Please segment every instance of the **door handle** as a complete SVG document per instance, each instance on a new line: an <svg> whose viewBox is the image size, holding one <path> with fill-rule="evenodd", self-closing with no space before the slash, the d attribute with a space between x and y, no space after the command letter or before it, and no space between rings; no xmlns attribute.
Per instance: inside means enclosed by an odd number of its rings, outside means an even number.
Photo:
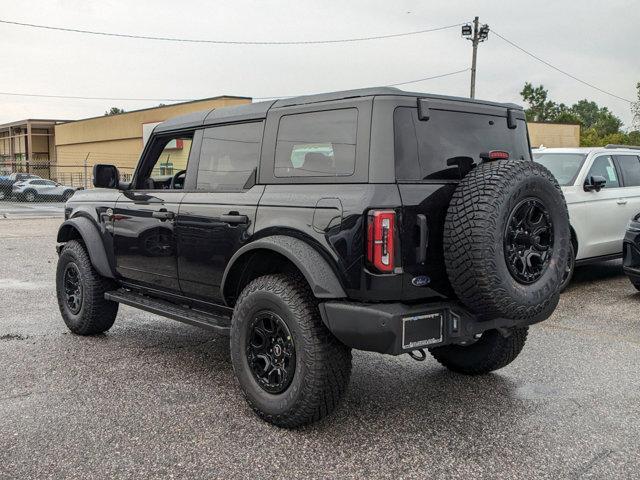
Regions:
<svg viewBox="0 0 640 480"><path fill-rule="evenodd" d="M162 221L169 220L173 219L175 216L174 212L163 210L159 210L161 211L153 211L152 213L152 217L158 219Z"/></svg>
<svg viewBox="0 0 640 480"><path fill-rule="evenodd" d="M618 205L625 205L627 204L627 200L625 199L618 199L617 202Z"/></svg>
<svg viewBox="0 0 640 480"><path fill-rule="evenodd" d="M235 213L230 213L228 214L222 215L219 217L219 221L231 224L247 224L249 220L248 216Z"/></svg>

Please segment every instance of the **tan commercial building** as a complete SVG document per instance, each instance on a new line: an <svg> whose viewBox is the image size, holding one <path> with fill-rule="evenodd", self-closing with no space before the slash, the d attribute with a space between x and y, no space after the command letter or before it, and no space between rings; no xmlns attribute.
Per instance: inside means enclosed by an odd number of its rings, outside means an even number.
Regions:
<svg viewBox="0 0 640 480"><path fill-rule="evenodd" d="M0 125L0 175L7 173L20 172L32 173L48 178L50 174L50 165L55 158L54 126L67 120L37 119L29 119Z"/></svg>
<svg viewBox="0 0 640 480"><path fill-rule="evenodd" d="M55 148L56 152L55 175L56 180L62 183L83 186L90 184L92 166L97 163L114 164L119 168L124 179L128 179L133 172L148 136L156 125L170 118L197 111L251 103L251 97L220 96L189 102L169 105L117 114L86 119L60 124L55 127ZM182 150L182 144L175 144L175 155L178 159Z"/></svg>
<svg viewBox="0 0 640 480"><path fill-rule="evenodd" d="M580 125L576 124L545 123L533 122L528 122L528 128L532 148L536 148L542 145L546 147L580 147Z"/></svg>

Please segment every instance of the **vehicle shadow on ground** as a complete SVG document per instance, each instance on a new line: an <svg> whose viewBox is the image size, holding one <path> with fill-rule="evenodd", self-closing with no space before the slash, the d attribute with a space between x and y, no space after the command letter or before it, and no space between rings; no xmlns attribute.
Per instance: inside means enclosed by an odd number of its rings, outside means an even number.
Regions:
<svg viewBox="0 0 640 480"><path fill-rule="evenodd" d="M576 267L573 278L569 287L569 288L577 286L585 283L597 281L603 281L624 276L621 260L615 260L613 261L603 262Z"/></svg>
<svg viewBox="0 0 640 480"><path fill-rule="evenodd" d="M423 435L425 428L431 431L458 429L463 433L469 422L485 416L496 416L516 424L526 407L518 392L519 384L511 378L500 373L470 377L449 372L428 355L425 362L416 362L405 355L394 357L366 352L354 351L352 376L348 390L339 407L332 415L313 425L297 430L297 432L321 436L330 431L333 436L344 430L344 435L353 435L354 430L381 434L390 428L410 434ZM232 402L219 404L219 408L232 410L221 415L252 415L245 403L235 381L229 353L228 338L178 324L166 331L154 329L153 340L145 329L129 328L120 335L116 330L104 337L102 342L113 343L108 349L127 350L143 365L152 361L170 368L174 372L182 371L203 387L200 394L214 398L219 392L233 388ZM412 422L404 423L403 418L411 418Z"/></svg>

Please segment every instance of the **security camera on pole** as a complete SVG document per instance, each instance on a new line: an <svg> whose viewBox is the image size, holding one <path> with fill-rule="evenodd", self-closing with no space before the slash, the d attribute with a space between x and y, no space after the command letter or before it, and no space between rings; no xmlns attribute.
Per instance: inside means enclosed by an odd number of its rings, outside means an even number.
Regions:
<svg viewBox="0 0 640 480"><path fill-rule="evenodd" d="M479 17L475 16L473 23L473 27L469 24L462 25L461 35L468 40L472 41L473 50L472 57L471 75L470 98L475 98L476 69L477 57L477 50L479 43L486 41L488 39L489 27L487 24L479 25Z"/></svg>

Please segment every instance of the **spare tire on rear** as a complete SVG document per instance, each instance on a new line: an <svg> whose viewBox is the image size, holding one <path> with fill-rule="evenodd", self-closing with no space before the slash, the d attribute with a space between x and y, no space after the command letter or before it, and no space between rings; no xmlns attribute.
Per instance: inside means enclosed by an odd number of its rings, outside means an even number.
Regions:
<svg viewBox="0 0 640 480"><path fill-rule="evenodd" d="M543 166L532 161L501 160L481 164L468 173L456 188L446 215L444 234L444 254L448 277L460 301L483 319L498 318L544 320L554 311L559 299L559 293L570 247L570 234L567 208L561 189L552 174Z"/></svg>

